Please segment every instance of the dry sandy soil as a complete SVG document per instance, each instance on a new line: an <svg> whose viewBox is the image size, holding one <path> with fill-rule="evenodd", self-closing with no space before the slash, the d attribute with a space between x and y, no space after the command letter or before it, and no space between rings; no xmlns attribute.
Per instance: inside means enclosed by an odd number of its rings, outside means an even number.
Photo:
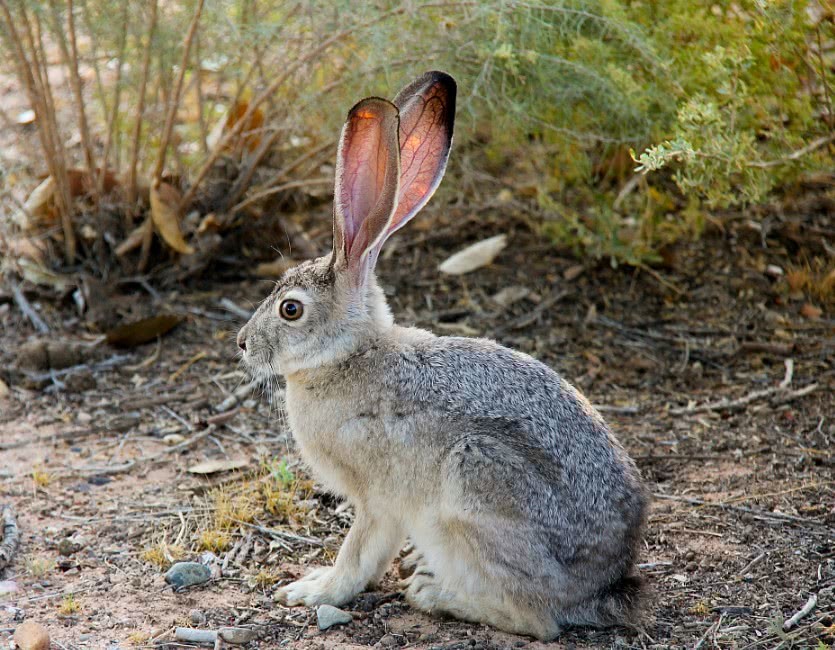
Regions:
<svg viewBox="0 0 835 650"><path fill-rule="evenodd" d="M380 265L380 274L398 319L444 333L493 336L550 364L590 395L636 460L654 496L640 570L653 591L647 619L638 630L568 630L551 648L822 648L835 641L835 458L835 320L803 307L814 298L791 294L770 264L786 269L835 233L827 212L797 211L769 230L752 227L743 214L730 217L698 247L683 245L665 254L666 267L650 272L579 263L532 233L523 220L457 210L404 234ZM274 605L270 594L310 566L330 561L351 521L352 513L308 481L282 417L280 393L271 404L257 391L236 401L228 397L245 380L237 365L233 335L243 321L218 303L225 297L248 311L270 288L263 281L230 282L219 276L201 286L150 293L139 285L125 285L109 303L116 319L165 312L184 314L186 320L157 342L123 350L102 344L85 351L69 371L22 371L19 356L33 330L7 290L0 286L0 377L9 389L0 399L0 502L14 506L22 546L0 581L0 647L23 617L45 625L57 648L184 648L171 634L176 625L210 628L236 624L257 630L249 648L411 647L416 648L538 648L546 645L479 626L426 617L411 610L398 593L394 567L379 591L362 595L344 608L355 614L352 624L320 633L311 610ZM507 232L511 245L494 264L462 278L443 277L436 264L466 243L501 232ZM53 331L49 338L79 343L93 338L71 301L31 286L26 294ZM196 560L213 529L218 545L215 579L177 594L163 580L164 566L175 556ZM193 474L188 469L209 460L245 462L238 470ZM329 245L325 214L311 217L314 246ZM818 604L787 633L781 626L815 594ZM508 287L517 301L502 307L492 296Z"/></svg>

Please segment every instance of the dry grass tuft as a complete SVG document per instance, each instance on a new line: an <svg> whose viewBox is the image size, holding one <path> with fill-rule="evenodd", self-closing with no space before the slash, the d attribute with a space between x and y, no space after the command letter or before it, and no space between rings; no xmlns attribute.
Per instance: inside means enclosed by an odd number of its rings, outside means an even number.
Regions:
<svg viewBox="0 0 835 650"><path fill-rule="evenodd" d="M212 493L213 507L213 525L216 530L227 531L235 528L242 523L251 523L258 513L258 507L250 481L246 481L237 487L237 493L232 493L226 488L219 488Z"/></svg>
<svg viewBox="0 0 835 650"><path fill-rule="evenodd" d="M41 467L34 467L31 472L33 485L36 490L45 488L52 482L52 476Z"/></svg>
<svg viewBox="0 0 835 650"><path fill-rule="evenodd" d="M27 557L24 562L25 569L28 574L35 578L41 578L45 576L55 569L56 563L54 559L45 557Z"/></svg>
<svg viewBox="0 0 835 650"><path fill-rule="evenodd" d="M161 542L145 549L140 553L140 559L161 569L166 569L176 562L183 559L187 556L187 551L180 546L167 544L166 542Z"/></svg>
<svg viewBox="0 0 835 650"><path fill-rule="evenodd" d="M827 263L820 258L815 258L812 263L804 263L790 269L786 272L785 282L790 295L797 297L806 296L823 304L835 303L835 263L831 262Z"/></svg>
<svg viewBox="0 0 835 650"><path fill-rule="evenodd" d="M72 593L69 593L64 596L61 603L58 608L59 614L63 616L69 616L81 612L81 604L77 601Z"/></svg>
<svg viewBox="0 0 835 650"><path fill-rule="evenodd" d="M201 532L198 539L198 546L200 550L210 551L216 554L226 551L231 546L231 536L228 531L217 529L209 529Z"/></svg>

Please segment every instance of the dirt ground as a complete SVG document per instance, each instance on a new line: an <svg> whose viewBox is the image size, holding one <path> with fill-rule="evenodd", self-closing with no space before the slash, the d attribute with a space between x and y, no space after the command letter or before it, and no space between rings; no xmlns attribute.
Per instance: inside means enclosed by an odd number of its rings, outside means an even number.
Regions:
<svg viewBox="0 0 835 650"><path fill-rule="evenodd" d="M824 648L835 642L835 398L835 324L831 311L810 309L813 298L788 289L784 273L835 240L831 210L798 210L758 227L743 214L725 217L698 246L684 244L665 252L665 265L656 270L616 269L571 257L542 239L521 219L493 209L476 213L457 207L399 235L380 263L379 274L399 321L433 329L439 334L486 335L541 358L582 389L601 410L636 460L654 496L640 569L652 591L648 617L639 630L568 630L556 643L544 644L477 625L429 618L410 609L397 590L394 566L379 591L363 594L344 608L355 615L352 624L320 633L311 609L279 607L270 597L277 587L313 567L330 561L351 521L351 511L307 481L281 413L281 394L229 396L247 381L237 366L234 335L242 320L223 298L248 311L269 291L269 281L228 281L222 274L183 290L150 292L139 284L124 285L112 308L119 314L177 312L186 320L156 342L124 350L100 344L67 371L21 371L19 356L34 332L7 289L0 286L0 376L9 389L0 401L0 503L12 504L23 542L13 562L0 576L0 647L23 617L47 626L56 648L190 648L174 640L173 628L239 625L257 631L250 648L412 647L417 648ZM52 330L49 339L84 343L94 339L71 301L31 286L26 295ZM437 263L468 242L505 232L511 243L492 265L460 278L438 274ZM212 581L177 594L163 580L164 567L173 559L198 559L204 547L216 548ZM330 245L325 211L302 222L320 251ZM187 470L207 460L240 461L239 469L196 474ZM815 593L818 604L787 632L782 626Z"/></svg>

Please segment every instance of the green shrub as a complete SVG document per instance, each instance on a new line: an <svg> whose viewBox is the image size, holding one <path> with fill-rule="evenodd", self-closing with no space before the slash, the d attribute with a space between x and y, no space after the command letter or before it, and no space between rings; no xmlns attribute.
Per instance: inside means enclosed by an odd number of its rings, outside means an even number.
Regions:
<svg viewBox="0 0 835 650"><path fill-rule="evenodd" d="M327 193L337 133L348 106L369 94L389 95L426 68L448 69L460 82L456 153L451 170L458 184L444 184L447 193L475 192L486 172L526 197L535 197L548 237L592 255L638 265L654 259L661 245L682 236L698 236L706 209L761 201L801 171L831 166L827 142L804 152L803 147L832 132L832 107L822 44L833 40L833 19L812 0L526 0L383 2L261 2L254 0L133 3L128 0L76 0L73 11L80 68L94 73L84 88L82 106L57 102L52 115L38 115L39 129L53 125L60 137L42 140L49 173L59 181L56 198L65 228L52 236L68 240L97 210L81 209L65 185L66 168L85 164L91 177L105 167L121 178L134 176L121 232L110 233L109 241L123 241L146 217L150 203L134 187L162 181L174 184L182 199L177 214L217 212L221 229L235 227L239 214L275 210L277 198L299 187ZM13 68L23 83L53 43L67 42L68 8L56 0L25 0L5 9L0 22L5 66ZM91 139L68 148L63 145L81 115L90 122ZM181 222L186 240L196 239L200 219ZM177 108L170 138L163 127L171 105ZM185 37L196 15L195 38ZM72 62L59 57L73 79ZM26 35L44 33L40 44ZM182 91L176 91L183 61ZM82 239L82 255L93 255ZM636 180L636 169L649 175Z"/></svg>

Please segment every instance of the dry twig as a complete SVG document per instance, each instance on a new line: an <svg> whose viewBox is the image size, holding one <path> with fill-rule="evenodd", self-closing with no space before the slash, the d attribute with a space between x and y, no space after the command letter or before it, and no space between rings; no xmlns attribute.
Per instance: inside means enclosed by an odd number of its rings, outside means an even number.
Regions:
<svg viewBox="0 0 835 650"><path fill-rule="evenodd" d="M799 622L813 611L817 604L818 598L816 593L813 593L801 609L799 610L783 624L783 630L787 632L794 628Z"/></svg>
<svg viewBox="0 0 835 650"><path fill-rule="evenodd" d="M21 311L32 323L37 331L43 334L47 334L50 330L48 326L37 313L28 301L18 285L12 283L11 287L15 301Z"/></svg>
<svg viewBox="0 0 835 650"><path fill-rule="evenodd" d="M753 509L741 506L736 506L722 502L711 502L697 499L657 493L652 497L667 500L671 500L698 506L711 507L740 512L751 515L757 519L785 521L809 525L821 526L825 526L825 523L812 519L794 516L781 513L775 513Z"/></svg>

